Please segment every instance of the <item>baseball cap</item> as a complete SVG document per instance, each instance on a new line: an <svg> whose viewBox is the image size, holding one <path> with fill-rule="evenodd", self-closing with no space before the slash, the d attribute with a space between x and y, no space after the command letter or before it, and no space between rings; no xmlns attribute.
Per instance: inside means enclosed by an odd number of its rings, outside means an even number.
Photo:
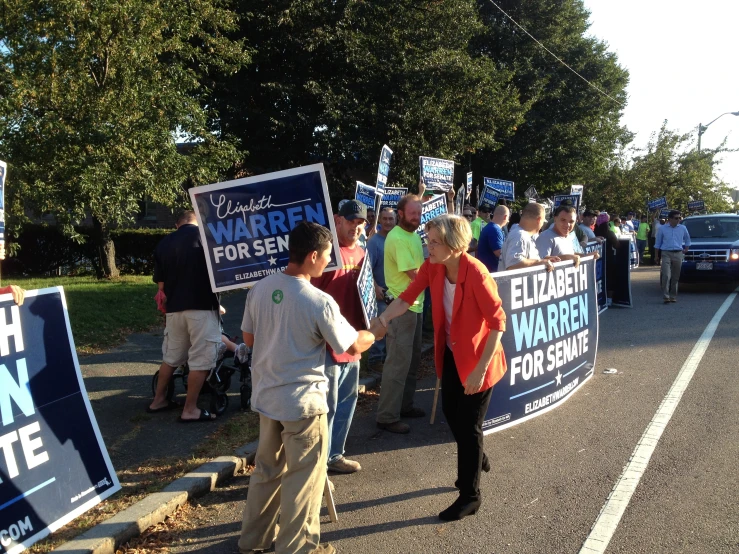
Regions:
<svg viewBox="0 0 739 554"><path fill-rule="evenodd" d="M348 201L341 203L339 208L338 215L348 220L360 219L367 220L367 209L365 205L355 200L348 200Z"/></svg>

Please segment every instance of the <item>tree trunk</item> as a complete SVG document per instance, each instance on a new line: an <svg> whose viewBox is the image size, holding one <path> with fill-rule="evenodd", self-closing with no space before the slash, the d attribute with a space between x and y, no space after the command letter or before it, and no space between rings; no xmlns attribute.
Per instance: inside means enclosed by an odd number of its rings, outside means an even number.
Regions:
<svg viewBox="0 0 739 554"><path fill-rule="evenodd" d="M107 224L93 217L93 223L95 231L94 236L99 262L98 278L117 279L120 275L115 262L115 246L110 234L110 230Z"/></svg>

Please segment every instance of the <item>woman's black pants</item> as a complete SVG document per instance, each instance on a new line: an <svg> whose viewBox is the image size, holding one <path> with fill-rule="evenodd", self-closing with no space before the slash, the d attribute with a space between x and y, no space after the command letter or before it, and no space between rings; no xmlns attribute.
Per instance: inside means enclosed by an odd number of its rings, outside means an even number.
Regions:
<svg viewBox="0 0 739 554"><path fill-rule="evenodd" d="M457 486L460 491L460 497L472 500L480 500L480 475L484 457L482 426L492 394L492 388L472 395L465 395L451 350L446 347L442 375L442 409L458 447L457 473L458 471Z"/></svg>

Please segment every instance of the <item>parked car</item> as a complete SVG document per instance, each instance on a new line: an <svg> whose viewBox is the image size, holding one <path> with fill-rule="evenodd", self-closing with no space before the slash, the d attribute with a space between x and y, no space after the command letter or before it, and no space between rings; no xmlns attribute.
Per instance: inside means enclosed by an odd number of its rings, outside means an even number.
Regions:
<svg viewBox="0 0 739 554"><path fill-rule="evenodd" d="M681 282L688 282L709 281L713 282L726 281L739 281L739 215L733 214L712 214L686 217L682 223L686 226L691 238L691 245L688 252L685 256L680 277Z"/></svg>

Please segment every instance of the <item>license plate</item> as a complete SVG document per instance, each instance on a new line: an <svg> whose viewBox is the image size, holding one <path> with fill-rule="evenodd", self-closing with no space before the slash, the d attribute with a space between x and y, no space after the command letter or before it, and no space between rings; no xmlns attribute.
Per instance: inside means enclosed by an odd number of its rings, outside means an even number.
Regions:
<svg viewBox="0 0 739 554"><path fill-rule="evenodd" d="M696 265L696 269L699 270L713 270L713 263L711 262L698 262Z"/></svg>

